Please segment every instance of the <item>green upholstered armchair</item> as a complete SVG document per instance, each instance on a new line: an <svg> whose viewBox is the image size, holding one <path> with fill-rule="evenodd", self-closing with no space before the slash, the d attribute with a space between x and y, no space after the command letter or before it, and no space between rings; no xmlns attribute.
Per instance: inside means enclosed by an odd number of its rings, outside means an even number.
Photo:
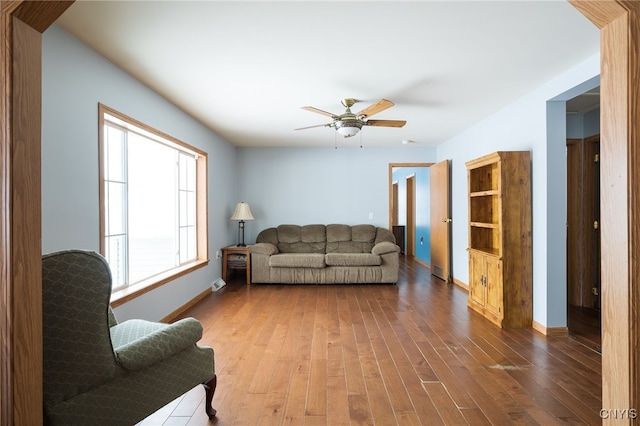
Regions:
<svg viewBox="0 0 640 426"><path fill-rule="evenodd" d="M140 320L130 320L118 324L109 305L111 290L111 273L106 260L94 252L71 250L43 255L43 299L44 375L43 379L45 424L60 425L133 425L199 384L203 384L206 391L205 409L211 419L216 413L211 404L216 384L213 349L195 344L202 336L202 326L196 319L188 318L169 324L157 323Z"/></svg>

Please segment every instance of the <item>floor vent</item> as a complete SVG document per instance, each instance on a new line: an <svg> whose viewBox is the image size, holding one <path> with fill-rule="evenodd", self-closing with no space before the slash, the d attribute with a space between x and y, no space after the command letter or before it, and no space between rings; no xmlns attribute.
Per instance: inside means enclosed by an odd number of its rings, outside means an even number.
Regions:
<svg viewBox="0 0 640 426"><path fill-rule="evenodd" d="M217 291L226 285L226 282L221 278L220 278L213 282L212 287L212 291Z"/></svg>

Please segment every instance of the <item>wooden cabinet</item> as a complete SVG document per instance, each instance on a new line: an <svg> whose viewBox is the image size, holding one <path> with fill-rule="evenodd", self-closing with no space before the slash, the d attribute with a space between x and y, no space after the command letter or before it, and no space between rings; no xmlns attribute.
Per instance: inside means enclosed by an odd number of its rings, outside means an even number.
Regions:
<svg viewBox="0 0 640 426"><path fill-rule="evenodd" d="M490 154L466 163L468 175L469 221L469 293L468 306L501 327L526 328L532 326L532 273L530 155L528 151L506 152L502 151Z"/></svg>
<svg viewBox="0 0 640 426"><path fill-rule="evenodd" d="M485 311L497 320L502 321L503 316L502 311L503 287L502 262L498 257L474 251L470 251L469 255L470 269L470 274L473 278L469 285L469 302L474 304L474 309L481 311Z"/></svg>

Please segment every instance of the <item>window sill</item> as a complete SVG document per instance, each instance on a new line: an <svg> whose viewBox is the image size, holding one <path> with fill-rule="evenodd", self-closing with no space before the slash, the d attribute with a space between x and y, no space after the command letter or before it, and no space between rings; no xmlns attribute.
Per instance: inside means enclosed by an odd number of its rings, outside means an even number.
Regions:
<svg viewBox="0 0 640 426"><path fill-rule="evenodd" d="M208 265L209 259L198 260L167 272L160 274L112 293L110 302L112 307L116 307L136 298L161 286L191 272Z"/></svg>

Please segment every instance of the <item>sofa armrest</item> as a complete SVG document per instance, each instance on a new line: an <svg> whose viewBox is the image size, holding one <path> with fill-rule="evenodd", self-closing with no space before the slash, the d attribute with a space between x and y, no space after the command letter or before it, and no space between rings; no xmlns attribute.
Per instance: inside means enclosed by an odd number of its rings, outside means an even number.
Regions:
<svg viewBox="0 0 640 426"><path fill-rule="evenodd" d="M156 362L167 358L195 344L201 339L203 331L201 323L193 318L186 318L171 324L154 323L142 320L129 320L112 327L112 339L115 344L120 343L114 350L118 363L127 370L139 370Z"/></svg>
<svg viewBox="0 0 640 426"><path fill-rule="evenodd" d="M269 256L275 254L279 253L279 251L277 247L273 244L269 243L257 243L253 245L252 245L250 249L251 253L254 254L260 254Z"/></svg>
<svg viewBox="0 0 640 426"><path fill-rule="evenodd" d="M396 252L400 253L400 247L393 243L388 241L378 243L372 248L371 253L378 255L382 255L384 254Z"/></svg>

